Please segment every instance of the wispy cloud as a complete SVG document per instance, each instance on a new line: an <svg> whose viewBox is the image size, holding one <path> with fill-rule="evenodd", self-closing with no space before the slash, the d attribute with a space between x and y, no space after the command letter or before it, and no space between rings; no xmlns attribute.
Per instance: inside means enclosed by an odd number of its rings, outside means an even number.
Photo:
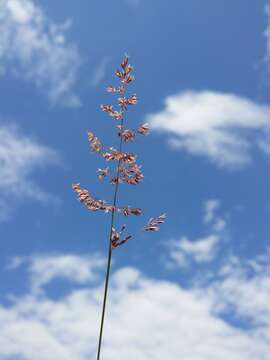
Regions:
<svg viewBox="0 0 270 360"><path fill-rule="evenodd" d="M77 96L73 94L73 87L76 81L77 73L80 62L80 56L75 46L67 43L65 34L70 25L69 21L62 25L57 25L50 20L40 6L36 4L31 0L0 0L0 66L2 70L12 74L30 81L43 90L47 92L50 99L53 103L59 103L70 106L78 106L80 102Z"/></svg>
<svg viewBox="0 0 270 360"><path fill-rule="evenodd" d="M264 59L267 64L269 64L270 62L270 1L268 0L266 5L265 5L266 23L266 28L264 32L264 34L266 42L266 46L265 59Z"/></svg>
<svg viewBox="0 0 270 360"><path fill-rule="evenodd" d="M140 3L141 5L141 0L124 0L126 3L135 8L139 7Z"/></svg>
<svg viewBox="0 0 270 360"><path fill-rule="evenodd" d="M24 198L31 198L42 202L46 202L51 199L51 196L40 187L37 184L33 179L33 173L36 169L53 164L58 163L60 159L58 154L53 150L43 145L39 144L35 141L19 133L19 131L14 127L0 126L0 171L1 175L0 180L0 209L2 210L0 214L0 220L4 220L9 216L12 209L18 202Z"/></svg>
<svg viewBox="0 0 270 360"><path fill-rule="evenodd" d="M222 217L218 216L217 211L220 206L220 202L216 199L208 199L204 206L204 211L203 220L206 225L210 227L210 233L206 236L191 240L186 236L181 237L179 240L172 240L166 243L169 250L169 259L167 263L167 267L187 267L193 263L197 263L198 264L210 262L215 258L226 227L226 220Z"/></svg>
<svg viewBox="0 0 270 360"><path fill-rule="evenodd" d="M200 287L185 289L175 282L151 279L136 269L128 267L120 269L113 273L111 278L110 301L103 348L103 358L112 360L137 359L145 360L151 358L158 360L180 358L194 360L207 360L211 359L228 360L244 360L267 359L270 350L269 339L269 303L267 295L262 302L259 293L266 295L269 291L269 273L264 273L257 270L253 278L257 285L253 286L253 280L243 276L239 278L241 286L238 293L243 298L241 291L245 288L242 315L248 314L254 318L262 319L262 314L266 315L263 323L250 324L245 327L224 320L221 312L230 309L237 310L242 304L236 297L230 300L230 305L223 301L224 297L223 292L224 286L230 294L230 288L222 281ZM2 326L0 328L0 358L16 356L29 360L50 360L54 358L61 360L84 360L95 357L103 284L99 282L89 288L89 283L83 288L71 288L68 293L54 301L50 294L51 288L47 288L42 295L32 292L16 297L9 306L0 305L0 318ZM76 257L77 266L84 272L85 266L85 256L81 261ZM234 279L234 274L229 271L226 276L227 281ZM245 271L238 258L239 272ZM217 302L224 304L223 310L217 308ZM269 267L269 257L266 263L259 266ZM73 270L73 262L65 264ZM39 276L39 272L32 271L32 276ZM91 267L91 258L89 258L89 267ZM60 277L63 272L60 267ZM57 261L54 255L53 262ZM75 273L74 280L78 279ZM253 291L257 291L255 297ZM238 288L236 283L234 289Z"/></svg>
<svg viewBox="0 0 270 360"><path fill-rule="evenodd" d="M217 213L221 205L220 201L216 199L209 199L205 202L204 207L204 215L203 220L205 224L210 224L213 231L217 231L218 232L224 230L226 223L224 217L220 217Z"/></svg>
<svg viewBox="0 0 270 360"><path fill-rule="evenodd" d="M148 115L145 120L150 122L154 130L169 133L169 144L175 149L185 150L191 154L205 156L220 167L239 168L249 164L252 160L252 151L255 147L264 152L268 153L267 149L270 142L270 107L265 105L258 104L248 99L232 94L209 91L189 91L167 97L165 101L165 108L161 111L157 113Z"/></svg>
<svg viewBox="0 0 270 360"><path fill-rule="evenodd" d="M108 56L104 56L94 71L91 82L91 84L93 87L97 87L101 82L105 76L105 74L109 61L110 61Z"/></svg>

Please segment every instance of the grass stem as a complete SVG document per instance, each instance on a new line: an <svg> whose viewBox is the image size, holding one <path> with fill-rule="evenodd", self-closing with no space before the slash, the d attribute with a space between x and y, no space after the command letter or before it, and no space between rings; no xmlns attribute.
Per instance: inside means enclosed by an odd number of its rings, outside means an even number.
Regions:
<svg viewBox="0 0 270 360"><path fill-rule="evenodd" d="M107 261L107 266L105 283L103 301L102 312L100 328L98 345L97 360L100 360L101 347L102 343L103 331L104 324L105 314L107 299L109 280L111 265L112 251L111 240L114 226L115 214L115 209L117 202L117 198L119 187L119 180L120 170L121 160L118 161L117 170L117 177L114 194L113 202L113 206L109 236L108 254ZM121 135L120 138L119 152L122 152L122 148L123 140ZM121 130L123 127L123 118L121 121ZM121 132L122 134L122 129Z"/></svg>

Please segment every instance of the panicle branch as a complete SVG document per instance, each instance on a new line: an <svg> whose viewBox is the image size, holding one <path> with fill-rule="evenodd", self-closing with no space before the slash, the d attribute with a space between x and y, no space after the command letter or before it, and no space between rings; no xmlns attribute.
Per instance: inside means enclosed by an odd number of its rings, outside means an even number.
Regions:
<svg viewBox="0 0 270 360"><path fill-rule="evenodd" d="M129 106L137 105L138 99L137 94L126 95L128 85L134 80L134 76L132 75L133 67L129 62L128 56L124 56L119 68L115 73L120 81L120 86L109 85L106 90L110 93L120 95L117 99L118 110L115 110L113 104L102 104L100 109L111 117L122 122L116 126L120 140L120 147L118 150L112 147L105 151L100 140L93 132L88 131L88 138L92 152L100 154L108 163L116 160L115 175L110 178L110 183L116 186L116 201L117 203L118 184L125 183L129 185L137 185L143 180L144 176L141 169L141 166L136 163L137 156L130 152L122 151L122 142L127 143L135 141L136 134L143 135L149 135L149 123L145 123L135 130L133 129L125 128L124 121L125 113ZM81 188L79 183L73 184L73 189L77 194L79 201L85 205L90 211L102 211L106 213L111 212L117 212L125 216L133 215L138 216L142 214L142 209L128 206L120 207L115 204L107 204L105 200L98 199L91 195L89 191ZM146 231L156 231L159 229L158 225L162 224L165 220L166 215L162 213L159 217L150 219L144 229ZM121 235L126 226L118 233L113 227L111 242L112 247L117 247L121 244L125 243L130 237L121 239ZM103 181L111 173L111 169L108 167L97 169L99 181Z"/></svg>
<svg viewBox="0 0 270 360"><path fill-rule="evenodd" d="M100 141L98 139L94 134L95 133L90 132L86 133L88 134L88 139L90 143L91 150L94 152L100 153L102 149L102 145Z"/></svg>
<svg viewBox="0 0 270 360"><path fill-rule="evenodd" d="M107 167L103 169L99 168L97 172L98 172L98 179L101 181L103 181L105 177L107 177L109 173L109 167Z"/></svg>
<svg viewBox="0 0 270 360"><path fill-rule="evenodd" d="M101 210L107 212L112 211L111 207L107 205L105 201L103 200L99 200L90 195L89 191L85 189L82 189L79 183L77 183L72 185L73 189L77 194L78 196L78 200L86 206L89 210L93 211L97 211Z"/></svg>
<svg viewBox="0 0 270 360"><path fill-rule="evenodd" d="M133 131L129 129L125 129L127 130L123 130L118 133L119 136L122 137L123 141L126 142L134 141L135 137L135 135L134 131Z"/></svg>
<svg viewBox="0 0 270 360"><path fill-rule="evenodd" d="M141 171L141 166L138 166L135 162L127 165L127 166L124 164L119 167L119 176L117 177L112 178L110 182L114 184L118 181L118 182L122 183L124 182L131 185L137 185L144 177L144 176Z"/></svg>
<svg viewBox="0 0 270 360"><path fill-rule="evenodd" d="M108 86L106 90L108 91L106 92L113 93L124 94L126 90L125 87L122 86L118 87L114 87L111 85L109 86Z"/></svg>
<svg viewBox="0 0 270 360"><path fill-rule="evenodd" d="M122 163L123 162L129 164L134 163L136 159L136 155L129 153L121 152L111 147L109 152L104 153L103 156L107 161L111 161L115 160Z"/></svg>
<svg viewBox="0 0 270 360"><path fill-rule="evenodd" d="M111 105L101 105L101 110L104 112L108 113L109 115L117 120L122 120L123 118L123 111L117 111L113 110L113 106Z"/></svg>
<svg viewBox="0 0 270 360"><path fill-rule="evenodd" d="M142 135L148 135L150 130L148 123L144 123L146 124L141 125L137 130L138 133Z"/></svg>
<svg viewBox="0 0 270 360"><path fill-rule="evenodd" d="M120 246L126 242L133 237L130 235L129 235L122 239L122 232L125 230L126 226L127 225L123 225L120 231L118 232L114 229L116 228L112 228L112 235L111 240L112 248L116 248Z"/></svg>
<svg viewBox="0 0 270 360"><path fill-rule="evenodd" d="M165 213L155 218L150 218L150 219L144 229L146 231L158 231L159 229L158 225L163 224L166 218L166 214Z"/></svg>

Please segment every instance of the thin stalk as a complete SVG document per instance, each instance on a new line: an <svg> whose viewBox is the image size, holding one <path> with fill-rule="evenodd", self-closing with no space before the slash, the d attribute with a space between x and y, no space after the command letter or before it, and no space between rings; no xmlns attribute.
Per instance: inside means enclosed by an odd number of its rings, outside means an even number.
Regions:
<svg viewBox="0 0 270 360"><path fill-rule="evenodd" d="M113 206L111 220L110 230L109 234L108 249L107 266L105 283L103 301L102 312L100 328L98 345L97 360L101 359L100 358L101 347L102 341L104 322L105 314L107 299L108 288L110 272L111 264L112 250L111 241L114 225L115 213L115 209L117 201L118 190L119 186L119 182L120 170L121 160L118 161L117 169L117 173L116 182L113 200ZM120 138L119 151L121 154L122 150L122 146L123 140L121 135ZM123 120L122 118L121 123L121 134L122 132Z"/></svg>

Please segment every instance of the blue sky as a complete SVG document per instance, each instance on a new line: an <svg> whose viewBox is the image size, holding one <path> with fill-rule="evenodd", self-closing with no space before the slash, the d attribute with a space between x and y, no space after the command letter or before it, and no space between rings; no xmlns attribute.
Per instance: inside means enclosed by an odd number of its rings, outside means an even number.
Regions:
<svg viewBox="0 0 270 360"><path fill-rule="evenodd" d="M108 215L88 212L76 199L70 184L79 182L99 198L111 200L113 188L108 182L98 183L96 169L107 165L90 151L86 131L93 131L108 147L116 144L114 121L100 111L100 104L113 102L113 96L105 92L106 86L117 82L114 72L126 52L135 68L136 81L130 85L130 91L139 97L138 105L128 111L128 124L133 129L147 121L151 128L150 136L137 138L135 143L127 146L138 155L138 162L143 165L144 181L137 187L121 186L119 203L144 208L142 218L117 219L117 227L126 222L133 239L114 251L110 292L104 337L103 359L129 359L238 360L269 360L270 318L269 294L270 288L269 235L270 199L269 195L270 137L270 3L265 0L249 2L243 0L229 1L170 1L114 0L107 3L83 1L79 4L65 0L0 0L0 171L1 290L0 295L0 360L95 359L110 219ZM140 231L148 218L167 213L167 220L158 233L150 234Z"/></svg>

